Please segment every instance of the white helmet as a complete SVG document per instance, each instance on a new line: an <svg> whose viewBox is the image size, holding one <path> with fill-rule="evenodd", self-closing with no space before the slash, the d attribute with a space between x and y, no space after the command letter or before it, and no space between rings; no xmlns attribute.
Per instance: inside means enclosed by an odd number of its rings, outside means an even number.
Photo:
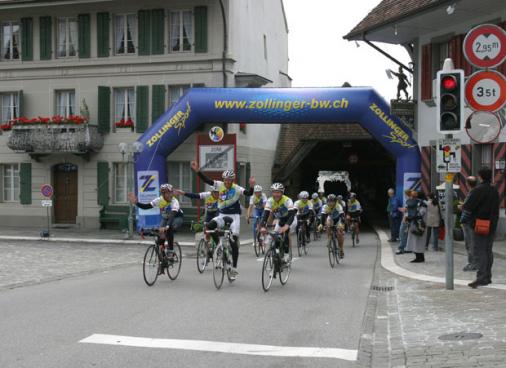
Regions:
<svg viewBox="0 0 506 368"><path fill-rule="evenodd" d="M337 198L339 200L343 200L343 196L342 195L338 195Z"/></svg>
<svg viewBox="0 0 506 368"><path fill-rule="evenodd" d="M319 193L314 192L316 193L313 193L311 197L313 198L311 199L315 199L319 197L318 194Z"/></svg>
<svg viewBox="0 0 506 368"><path fill-rule="evenodd" d="M309 197L309 193L306 191L301 191L299 194L299 198L304 199L308 199Z"/></svg>
<svg viewBox="0 0 506 368"><path fill-rule="evenodd" d="M227 170L222 173L222 178L225 179L229 179L233 180L235 178L235 174L233 170Z"/></svg>
<svg viewBox="0 0 506 368"><path fill-rule="evenodd" d="M160 192L171 192L173 190L173 186L170 184L165 183L160 186Z"/></svg>
<svg viewBox="0 0 506 368"><path fill-rule="evenodd" d="M285 189L283 184L281 183L273 183L270 188L271 191L279 191L284 192L284 188Z"/></svg>
<svg viewBox="0 0 506 368"><path fill-rule="evenodd" d="M254 192L262 192L263 188L259 185L255 185L254 188Z"/></svg>
<svg viewBox="0 0 506 368"><path fill-rule="evenodd" d="M352 192L350 192L350 198L356 198L356 193Z"/></svg>

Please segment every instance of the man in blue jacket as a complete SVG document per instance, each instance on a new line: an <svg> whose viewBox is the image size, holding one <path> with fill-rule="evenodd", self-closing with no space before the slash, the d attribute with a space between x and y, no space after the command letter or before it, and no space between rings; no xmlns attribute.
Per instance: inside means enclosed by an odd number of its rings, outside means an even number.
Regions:
<svg viewBox="0 0 506 368"><path fill-rule="evenodd" d="M390 237L389 242L394 242L398 241L399 237L399 231L401 223L402 218L402 214L399 210L402 206L401 201L397 197L393 188L388 189L388 197L389 195L387 210L389 219L390 229L391 236Z"/></svg>

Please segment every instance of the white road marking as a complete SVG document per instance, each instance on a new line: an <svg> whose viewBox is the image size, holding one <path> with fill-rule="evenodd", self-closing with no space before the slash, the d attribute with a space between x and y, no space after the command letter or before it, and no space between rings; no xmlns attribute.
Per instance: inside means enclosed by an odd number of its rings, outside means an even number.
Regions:
<svg viewBox="0 0 506 368"><path fill-rule="evenodd" d="M291 347L264 345L221 342L194 340L168 339L149 338L99 334L94 334L78 342L86 343L152 348L175 349L236 354L285 357L327 358L351 361L356 361L358 354L357 350L333 348L302 347Z"/></svg>
<svg viewBox="0 0 506 368"><path fill-rule="evenodd" d="M388 241L388 235L382 230L376 229L381 245L381 263L382 267L395 274L405 277L417 280L445 284L447 280L443 277L439 277L426 275L413 272L405 269L401 267L395 262L392 248ZM493 284L483 287L502 290L506 290L506 284ZM454 285L466 286L473 280L464 280L454 279Z"/></svg>
<svg viewBox="0 0 506 368"><path fill-rule="evenodd" d="M264 257L260 258L256 258L257 262L262 262L264 261ZM292 260L292 262L295 261L299 260L301 258L297 257L293 257Z"/></svg>

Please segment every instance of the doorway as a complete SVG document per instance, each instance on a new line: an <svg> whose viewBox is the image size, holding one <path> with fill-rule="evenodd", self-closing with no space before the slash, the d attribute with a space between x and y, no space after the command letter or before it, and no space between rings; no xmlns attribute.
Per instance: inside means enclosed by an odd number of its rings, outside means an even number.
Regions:
<svg viewBox="0 0 506 368"><path fill-rule="evenodd" d="M55 165L53 174L54 180L54 222L58 224L75 224L77 215L77 178L78 168L76 165L69 163L64 163Z"/></svg>

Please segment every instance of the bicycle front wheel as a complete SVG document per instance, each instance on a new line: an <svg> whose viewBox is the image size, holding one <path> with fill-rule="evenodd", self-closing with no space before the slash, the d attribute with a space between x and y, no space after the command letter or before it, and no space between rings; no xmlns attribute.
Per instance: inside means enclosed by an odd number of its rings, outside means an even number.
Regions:
<svg viewBox="0 0 506 368"><path fill-rule="evenodd" d="M254 249L256 257L259 257L260 253L260 246L261 246L259 242L260 242L260 236L258 233L254 239Z"/></svg>
<svg viewBox="0 0 506 368"><path fill-rule="evenodd" d="M335 264L334 248L333 243L333 239L331 238L329 238L327 246L328 248L328 254L330 266L332 268L334 268Z"/></svg>
<svg viewBox="0 0 506 368"><path fill-rule="evenodd" d="M208 248L207 248L205 239L201 239L198 245L197 250L197 268L199 273L203 273L207 265L208 259Z"/></svg>
<svg viewBox="0 0 506 368"><path fill-rule="evenodd" d="M291 272L291 263L289 260L287 263L283 263L279 257L278 258L278 262L280 263L279 270L279 275L280 283L284 286L287 282Z"/></svg>
<svg viewBox="0 0 506 368"><path fill-rule="evenodd" d="M303 252L303 248L302 250L304 240L304 236L305 236L302 232L300 228L297 236L297 240L298 256L301 257Z"/></svg>
<svg viewBox="0 0 506 368"><path fill-rule="evenodd" d="M152 286L157 280L160 268L160 262L157 247L158 246L152 245L147 248L143 261L143 277L145 282L148 286Z"/></svg>
<svg viewBox="0 0 506 368"><path fill-rule="evenodd" d="M265 292L267 292L271 286L275 271L274 257L272 256L274 255L272 250L268 250L264 258L262 272L262 287Z"/></svg>
<svg viewBox="0 0 506 368"><path fill-rule="evenodd" d="M181 249L178 243L174 241L173 256L173 260L168 262L167 272L168 276L171 280L176 280L180 272L181 268L182 260L182 256Z"/></svg>
<svg viewBox="0 0 506 368"><path fill-rule="evenodd" d="M221 245L216 248L216 249L213 256L213 279L216 289L220 289L223 283L225 270L224 265L224 260L223 249Z"/></svg>

